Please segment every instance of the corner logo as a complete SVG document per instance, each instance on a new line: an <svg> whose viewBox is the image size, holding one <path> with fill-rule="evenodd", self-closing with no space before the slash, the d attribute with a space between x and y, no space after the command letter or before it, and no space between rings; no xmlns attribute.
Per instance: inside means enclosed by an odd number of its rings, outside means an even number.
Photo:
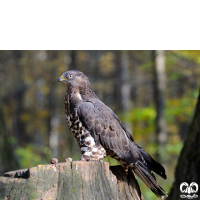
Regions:
<svg viewBox="0 0 200 200"><path fill-rule="evenodd" d="M181 198L185 198L190 199L197 198L198 196L199 195L194 194L198 192L198 184L194 182L193 181L190 185L186 182L183 182L180 186L180 191L183 193L187 193L185 194L180 195Z"/></svg>

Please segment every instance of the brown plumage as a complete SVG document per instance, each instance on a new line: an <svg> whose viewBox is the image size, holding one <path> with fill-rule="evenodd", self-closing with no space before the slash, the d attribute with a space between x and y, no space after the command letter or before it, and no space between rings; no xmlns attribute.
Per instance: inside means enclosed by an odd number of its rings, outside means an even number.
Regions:
<svg viewBox="0 0 200 200"><path fill-rule="evenodd" d="M82 155L81 160L98 160L103 161L104 157L109 156L118 160L127 172L129 166L132 172L134 172L159 198L163 198L167 196L165 191L158 184L152 170L166 180L166 175L165 170L162 165L157 162L135 142L132 136L125 127L114 112L101 101L95 94L91 87L88 78L81 72L73 70L66 72L57 80L58 82L63 81L67 86L67 91L65 95L65 109L68 125L80 146Z"/></svg>

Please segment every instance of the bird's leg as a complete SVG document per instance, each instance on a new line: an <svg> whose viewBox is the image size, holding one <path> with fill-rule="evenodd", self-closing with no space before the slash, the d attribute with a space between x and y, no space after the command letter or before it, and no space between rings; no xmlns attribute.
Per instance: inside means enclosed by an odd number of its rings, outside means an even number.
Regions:
<svg viewBox="0 0 200 200"><path fill-rule="evenodd" d="M98 145L95 143L94 139L91 135L89 131L85 130L81 137L80 136L80 141L79 145L81 149L82 156L80 160L81 161L99 161L103 160L106 155L106 151L105 150L100 144Z"/></svg>
<svg viewBox="0 0 200 200"><path fill-rule="evenodd" d="M103 161L103 160L106 156L106 152L104 148L100 145L98 146L94 145L96 144L87 146L87 142L85 142L85 146L80 148L82 149L81 150L82 156L80 160L87 161Z"/></svg>
<svg viewBox="0 0 200 200"><path fill-rule="evenodd" d="M99 154L93 154L93 153L89 151L85 151L87 152L83 153L81 159L78 161L103 161L104 157L103 155Z"/></svg>

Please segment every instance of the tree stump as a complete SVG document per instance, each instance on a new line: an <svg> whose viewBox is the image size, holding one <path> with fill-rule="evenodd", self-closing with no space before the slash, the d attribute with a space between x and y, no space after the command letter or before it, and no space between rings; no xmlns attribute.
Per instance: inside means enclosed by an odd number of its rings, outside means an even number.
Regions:
<svg viewBox="0 0 200 200"><path fill-rule="evenodd" d="M75 161L73 162L68 162L55 164L39 165L36 167L15 171L5 173L3 177L0 177L0 199L23 200L35 199L40 200L48 199L49 200L84 200L120 200L124 199L129 200L143 200L136 178L128 172L127 176L121 166L113 166L109 168L109 163L105 162L91 162Z"/></svg>

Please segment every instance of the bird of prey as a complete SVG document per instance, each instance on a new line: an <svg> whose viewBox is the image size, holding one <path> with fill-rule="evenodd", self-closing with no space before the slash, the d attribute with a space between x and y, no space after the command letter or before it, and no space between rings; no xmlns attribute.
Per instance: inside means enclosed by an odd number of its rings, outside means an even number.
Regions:
<svg viewBox="0 0 200 200"><path fill-rule="evenodd" d="M114 158L120 162L126 172L129 168L154 192L156 196L162 199L167 196L165 191L163 189L156 181L153 171L165 179L167 178L164 167L156 161L135 142L132 136L114 112L97 97L92 89L88 78L81 71L71 70L63 73L57 80L57 82L64 82L67 86L67 90L64 97L65 111L68 125L70 129L77 141L82 153L81 161L102 161L107 156Z"/></svg>

